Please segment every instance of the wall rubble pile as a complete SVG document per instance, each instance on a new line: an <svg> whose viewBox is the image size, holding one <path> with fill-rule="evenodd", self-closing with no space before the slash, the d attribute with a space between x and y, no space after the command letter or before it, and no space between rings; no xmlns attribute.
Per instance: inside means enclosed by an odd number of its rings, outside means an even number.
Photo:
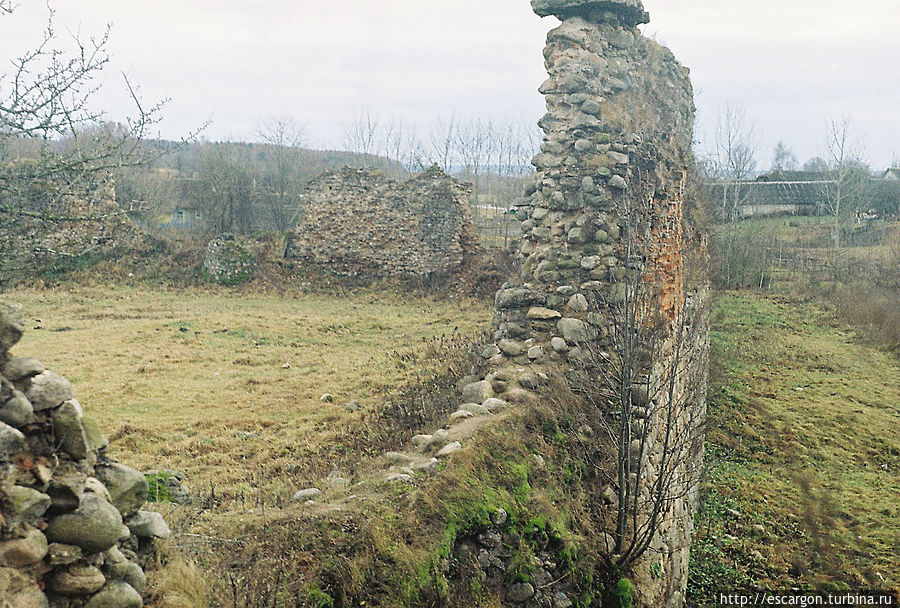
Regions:
<svg viewBox="0 0 900 608"><path fill-rule="evenodd" d="M106 454L108 443L96 424L85 415L70 383L33 358L10 357L9 351L22 337L23 326L19 310L0 302L0 510L0 608L141 608L146 581L143 569L151 555L154 539L167 537L170 533L160 514L141 510L148 496L148 482L141 473L110 460Z"/></svg>

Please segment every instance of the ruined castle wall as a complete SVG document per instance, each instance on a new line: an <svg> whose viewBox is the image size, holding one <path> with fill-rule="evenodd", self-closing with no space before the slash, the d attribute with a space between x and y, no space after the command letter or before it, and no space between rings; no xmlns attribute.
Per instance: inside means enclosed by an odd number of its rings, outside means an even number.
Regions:
<svg viewBox="0 0 900 608"><path fill-rule="evenodd" d="M32 277L60 262L71 262L85 256L99 258L116 250L142 251L150 246L149 238L131 221L116 202L114 182L110 176L97 176L77 187L56 183L51 179L35 179L28 176L27 169L32 161L19 161L8 167L0 168L0 172L8 171L17 180L28 186L16 194L5 192L0 194L0 284L13 283L25 277ZM17 177L17 172L24 172L26 177Z"/></svg>
<svg viewBox="0 0 900 608"><path fill-rule="evenodd" d="M395 182L376 170L346 168L338 172L327 172L311 182L304 196L302 214L286 248L286 257L342 276L353 277L377 277L424 278L451 274L479 250L478 236L469 205L471 186L447 175L435 166L405 182Z"/></svg>
<svg viewBox="0 0 900 608"><path fill-rule="evenodd" d="M17 310L0 302L0 608L141 608L146 581L143 569L152 551L153 539L170 535L160 514L141 510L148 496L148 484L143 475L106 457L107 442L94 422L86 417L70 383L33 358L10 357L9 351L20 339L24 326Z"/></svg>
<svg viewBox="0 0 900 608"><path fill-rule="evenodd" d="M609 420L597 424L613 425L626 411L630 424L624 440L634 468L640 462L640 522L653 530L641 559L627 565L638 590L638 606L683 606L693 514L697 506L697 477L702 456L701 424L704 418L708 338L703 240L690 222L691 203L685 195L690 172L694 103L688 71L676 61L669 50L642 36L636 25L649 19L639 0L533 0L537 14L558 16L563 23L549 33L544 54L549 77L539 90L546 96L547 113L539 123L545 134L540 153L534 159L536 178L516 212L521 225L521 275L498 291L495 300L495 343L485 349L486 370L463 388L465 401L478 402L492 397L511 402L537 398L534 393L549 376L587 370L589 378L619 378L629 373L628 394L608 397ZM604 493L612 526L622 485L613 481ZM672 489L659 511L654 513L652 487L660 478ZM591 399L602 400L606 387L595 386ZM607 558L612 566L621 558L611 546Z"/></svg>

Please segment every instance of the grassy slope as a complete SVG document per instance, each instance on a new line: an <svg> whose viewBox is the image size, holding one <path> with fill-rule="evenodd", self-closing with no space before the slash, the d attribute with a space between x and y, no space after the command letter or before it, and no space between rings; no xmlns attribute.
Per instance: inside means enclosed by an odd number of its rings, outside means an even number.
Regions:
<svg viewBox="0 0 900 608"><path fill-rule="evenodd" d="M211 483L219 493L277 501L307 481L333 452L336 437L363 414L350 414L341 406L354 399L362 402L365 411L379 406L392 391L427 373L429 347L439 348L441 339L477 331L489 324L490 309L473 301L440 302L413 297L362 292L347 299L295 294L277 296L219 290L155 290L145 287L92 287L12 292L3 298L23 304L31 326L13 354L37 357L72 381L88 415L96 419L112 440L111 455L136 468L172 468L184 471L193 489L208 489ZM322 393L334 394L334 404L321 403Z"/></svg>
<svg viewBox="0 0 900 608"><path fill-rule="evenodd" d="M718 298L712 325L713 380L710 392L710 426L708 438L708 473L691 570L692 605L711 605L714 592L760 585L782 589L792 585L833 588L870 586L896 589L900 586L898 548L900 541L900 367L895 357L860 343L853 334L813 305L752 295L724 294Z"/></svg>

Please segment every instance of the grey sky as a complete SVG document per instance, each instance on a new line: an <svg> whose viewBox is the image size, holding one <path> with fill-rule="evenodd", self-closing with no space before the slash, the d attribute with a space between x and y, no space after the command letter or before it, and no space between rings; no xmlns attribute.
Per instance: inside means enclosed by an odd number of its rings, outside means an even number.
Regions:
<svg viewBox="0 0 900 608"><path fill-rule="evenodd" d="M51 0L58 13L58 30L97 33L112 22L112 66L100 101L114 119L125 109L119 71L126 71L147 99L171 97L161 135L176 138L210 118L213 122L206 135L211 139L252 139L256 124L267 115L290 116L307 125L312 146L340 148L342 127L365 110L383 120L402 120L424 132L437 116L476 116L536 122L543 112L543 100L536 90L545 77L541 52L545 34L557 21L535 17L527 0L331 0L324 2L297 0ZM644 0L652 19L644 32L670 46L680 60L691 68L699 106L697 140L708 143L720 106L728 100L742 105L755 123L761 165L767 166L775 143L782 138L802 161L822 151L826 118L848 115L873 167L885 168L900 151L900 3L894 0ZM18 13L0 18L0 57L16 55L36 41L47 15L44 0L18 0Z"/></svg>

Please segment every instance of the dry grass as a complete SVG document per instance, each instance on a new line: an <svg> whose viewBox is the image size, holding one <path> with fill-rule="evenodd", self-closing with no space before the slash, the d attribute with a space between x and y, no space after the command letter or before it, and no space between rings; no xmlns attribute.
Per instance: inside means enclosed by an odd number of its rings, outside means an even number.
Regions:
<svg viewBox="0 0 900 608"><path fill-rule="evenodd" d="M900 468L900 366L894 356L863 343L855 333L816 306L795 301L744 294L724 294L717 302L712 335L713 359L717 364L710 390L710 423L704 505L693 550L691 578L692 606L716 605L712 592L755 587L782 588L793 586L836 589L885 588L900 591L900 564L896 550L900 543L900 487L897 472Z"/></svg>
<svg viewBox="0 0 900 608"><path fill-rule="evenodd" d="M420 381L447 363L435 357L442 347L490 324L489 306L471 300L442 301L366 291L341 298L294 293L264 296L220 290L153 290L146 287L72 286L46 290L16 291L4 297L23 304L31 326L13 354L35 356L74 383L78 397L111 439L110 455L138 469L167 468L183 471L190 489L251 505L283 503L297 488L317 481L311 477L341 466L348 476L362 454L349 453L341 444L400 387ZM362 402L362 412L350 413L342 406L353 399ZM323 393L333 394L334 404L319 401Z"/></svg>

